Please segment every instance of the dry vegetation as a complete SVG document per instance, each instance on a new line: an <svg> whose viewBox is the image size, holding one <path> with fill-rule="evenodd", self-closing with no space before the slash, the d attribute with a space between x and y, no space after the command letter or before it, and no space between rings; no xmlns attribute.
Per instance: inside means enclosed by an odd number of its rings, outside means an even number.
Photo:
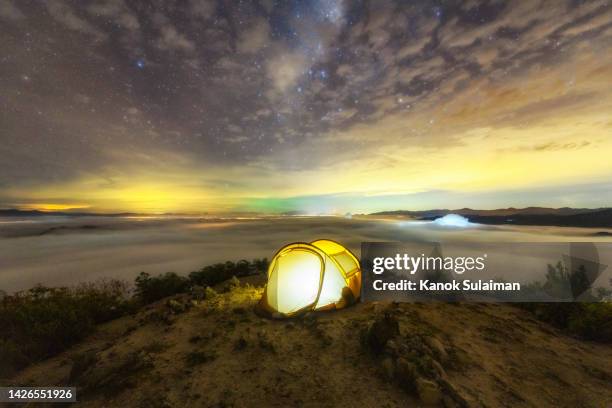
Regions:
<svg viewBox="0 0 612 408"><path fill-rule="evenodd" d="M291 320L275 321L256 316L253 309L261 294L262 276L251 276L163 299L140 309L137 313L100 325L92 335L63 353L28 368L2 383L28 385L77 384L80 406L131 406L154 407L193 406L217 407L282 406L346 406L397 407L430 405L452 407L472 406L589 407L612 406L612 349L610 345L578 340L536 320L530 312L505 305L409 304L374 303L362 304L336 312L311 314Z"/></svg>

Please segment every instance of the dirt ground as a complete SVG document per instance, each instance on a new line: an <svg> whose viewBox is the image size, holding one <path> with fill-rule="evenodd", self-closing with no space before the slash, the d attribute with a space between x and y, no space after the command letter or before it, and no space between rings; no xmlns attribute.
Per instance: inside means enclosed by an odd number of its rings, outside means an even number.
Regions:
<svg viewBox="0 0 612 408"><path fill-rule="evenodd" d="M100 326L95 335L60 355L28 368L10 381L14 385L77 385L78 406L107 407L111 406L162 407L202 406L211 407L311 406L316 407L351 406L378 407L446 406L501 407L612 407L612 346L571 338L533 319L528 312L506 305L450 304L415 304L361 303L340 311L313 314L290 320L271 320L257 316L252 310L261 295L261 287L243 283L204 300L185 295L161 301L127 317ZM423 348L433 353L426 363L434 367L439 384L451 384L433 394L414 386L419 380L404 381L407 362L402 353L413 355ZM376 321L387 315L400 330L379 354L368 345L368 338Z"/></svg>

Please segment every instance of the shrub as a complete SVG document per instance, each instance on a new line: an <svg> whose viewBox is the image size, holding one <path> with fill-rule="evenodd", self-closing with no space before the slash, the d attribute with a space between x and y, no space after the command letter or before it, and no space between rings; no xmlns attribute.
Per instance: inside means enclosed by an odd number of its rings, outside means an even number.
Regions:
<svg viewBox="0 0 612 408"><path fill-rule="evenodd" d="M536 281L526 285L525 289L536 294L539 292L544 293L552 298L557 299L588 301L599 301L604 300L612 294L611 290L601 287L594 289L592 279L590 279L585 266L581 265L571 271L570 269L560 261L555 265L548 264L544 282Z"/></svg>
<svg viewBox="0 0 612 408"><path fill-rule="evenodd" d="M597 340L607 342L612 342L612 303L581 303L572 314L568 317L567 327L570 332L577 334L588 339Z"/></svg>
<svg viewBox="0 0 612 408"><path fill-rule="evenodd" d="M205 299L211 299L217 296L217 292L212 288L210 287L206 287L205 292Z"/></svg>
<svg viewBox="0 0 612 408"><path fill-rule="evenodd" d="M124 315L135 310L139 305L151 303L169 296L187 292L195 285L202 285L204 298L212 298L217 294L210 286L223 282L235 276L240 277L265 272L268 266L267 258L250 261L229 262L208 266L190 274L189 278L170 272L155 277L143 272L135 280L134 298L130 298L127 283L115 280L103 280L90 284L84 284L71 288L51 288L40 286L10 296L0 290L0 377L9 376L27 365L58 353L92 333L96 325Z"/></svg>
<svg viewBox="0 0 612 408"><path fill-rule="evenodd" d="M87 283L77 286L73 291L74 295L82 300L81 305L96 324L112 320L124 315L135 310L135 306L130 297L130 291L128 285L125 281L115 280L100 280L94 283Z"/></svg>
<svg viewBox="0 0 612 408"><path fill-rule="evenodd" d="M135 280L135 291L136 295L143 303L147 304L178 293L183 293L189 290L191 285L189 279L178 275L172 272L168 272L164 274L153 277L142 271Z"/></svg>
<svg viewBox="0 0 612 408"><path fill-rule="evenodd" d="M227 286L231 289L235 288L240 286L240 281L236 276L232 276L229 280Z"/></svg>
<svg viewBox="0 0 612 408"><path fill-rule="evenodd" d="M219 263L217 264L207 266L198 271L191 272L188 277L193 284L204 286L213 286L232 278L233 276L242 277L265 272L268 266L268 262L266 258L261 259L256 259L251 262L244 260L242 260L236 263L232 262Z"/></svg>
<svg viewBox="0 0 612 408"><path fill-rule="evenodd" d="M583 303L571 303L541 303L519 304L519 306L530 311L540 320L548 323L571 334L579 336L585 339L606 342L612 342L612 304L607 302Z"/></svg>
<svg viewBox="0 0 612 408"><path fill-rule="evenodd" d="M561 261L554 265L547 265L547 273L544 282L535 282L528 286L528 290L543 291L553 297L564 298L570 296L575 300L580 295L580 299L593 302L527 303L518 304L519 306L532 312L538 319L551 324L570 333L587 339L608 342L612 342L612 303L606 302L610 295L610 290L606 288L598 288L594 291L584 266L580 266L574 270L569 270Z"/></svg>
<svg viewBox="0 0 612 408"><path fill-rule="evenodd" d="M6 296L0 300L0 345L0 375L6 376L31 363L62 351L91 333L96 324L116 318L132 310L132 304L128 298L127 284L117 281L100 281L94 284L82 285L72 288L49 288L42 286L37 286L30 290Z"/></svg>

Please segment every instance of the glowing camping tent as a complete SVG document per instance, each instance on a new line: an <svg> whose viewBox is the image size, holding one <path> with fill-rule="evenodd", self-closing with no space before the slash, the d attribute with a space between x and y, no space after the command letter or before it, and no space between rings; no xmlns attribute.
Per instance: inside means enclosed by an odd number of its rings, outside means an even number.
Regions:
<svg viewBox="0 0 612 408"><path fill-rule="evenodd" d="M267 275L268 281L259 305L260 309L271 315L276 315L288 317L311 310L322 310L342 308L358 299L360 295L361 277L361 272L358 260L349 250L334 241L326 240L318 240L309 244L305 243L292 243L280 249L273 258L270 264Z"/></svg>

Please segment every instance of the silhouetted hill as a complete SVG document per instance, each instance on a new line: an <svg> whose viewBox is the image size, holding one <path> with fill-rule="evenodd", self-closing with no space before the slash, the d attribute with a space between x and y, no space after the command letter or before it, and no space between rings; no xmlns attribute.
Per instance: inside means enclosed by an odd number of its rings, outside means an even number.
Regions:
<svg viewBox="0 0 612 408"><path fill-rule="evenodd" d="M377 212L369 215L400 215L418 217L443 216L451 213L465 216L469 215L494 216L501 216L521 214L540 215L571 215L583 213L595 212L607 209L605 208L590 209L586 208L572 208L566 207L558 208L536 207L516 208L511 207L503 209L482 210L469 208L453 209L436 209L415 211L407 210L401 210Z"/></svg>
<svg viewBox="0 0 612 408"><path fill-rule="evenodd" d="M612 209L607 209L599 211L567 215L553 214L516 214L508 216L484 216L476 215L466 217L473 222L487 224L505 224L528 225L557 226L588 227L597 227L612 228Z"/></svg>

